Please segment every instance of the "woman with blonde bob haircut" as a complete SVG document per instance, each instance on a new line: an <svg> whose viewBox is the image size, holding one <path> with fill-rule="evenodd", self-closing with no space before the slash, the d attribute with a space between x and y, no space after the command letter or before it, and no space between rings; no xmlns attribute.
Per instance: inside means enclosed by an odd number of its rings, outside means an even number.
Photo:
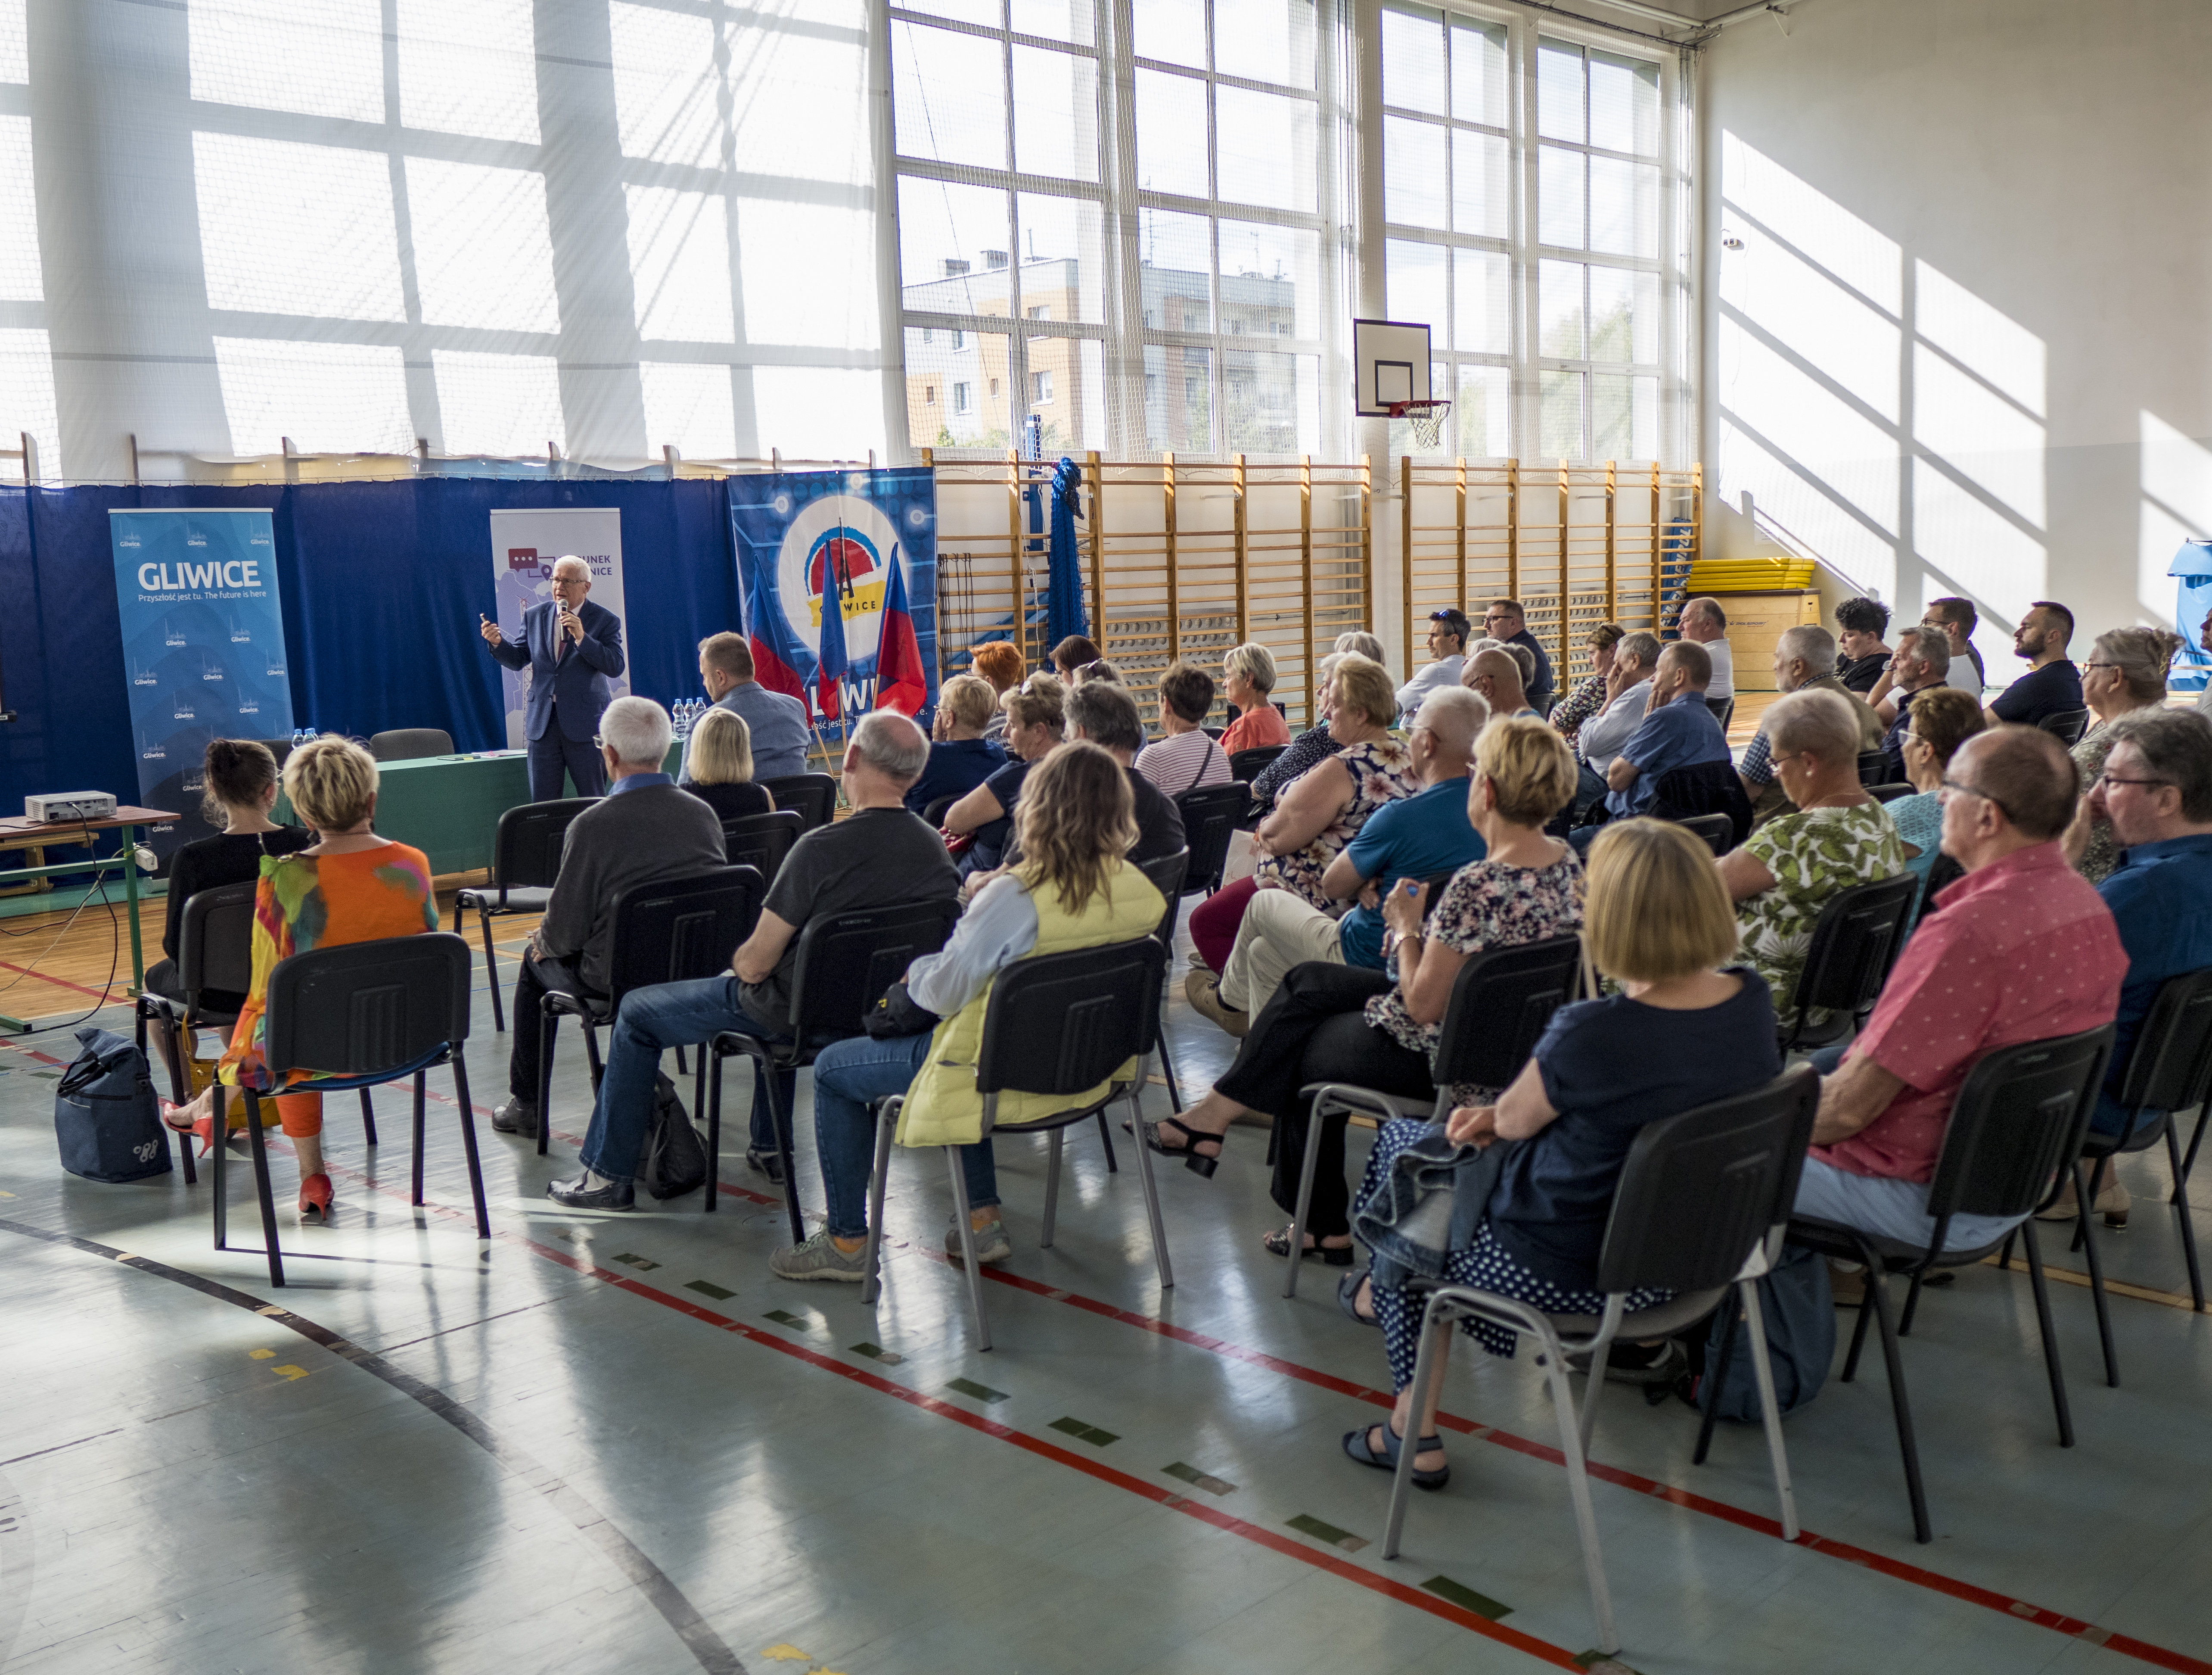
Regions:
<svg viewBox="0 0 2212 1675"><path fill-rule="evenodd" d="M1736 952L1736 919L1708 849L1681 826L1644 818L1608 825L1590 847L1585 945L1595 967L1619 984L1620 992L1563 1007L1552 1018L1524 1069L1493 1103L1455 1107L1443 1129L1458 1147L1510 1143L1468 1246L1447 1256L1443 1282L1495 1291L1551 1313L1600 1314L1606 1300L1597 1288L1597 1262L1620 1172L1638 1132L1648 1124L1755 1087L1780 1072L1773 1010L1765 983L1750 967L1723 965ZM1413 1391L1422 1302L1395 1282L1369 1286L1398 1398L1389 1421L1346 1434L1343 1450L1358 1463L1394 1470L1407 1434L1416 1437L1415 1481L1438 1489L1449 1475L1435 1425L1436 1389ZM1608 1365L1634 1379L1668 1382L1679 1369L1671 1341L1654 1346L1615 1345ZM1378 1135L1361 1200L1387 1184L1394 1160L1435 1125L1394 1121ZM1516 1333L1471 1319L1462 1325L1492 1353L1513 1355ZM1671 1294L1648 1290L1628 1297L1630 1310L1657 1305Z"/></svg>
<svg viewBox="0 0 2212 1675"><path fill-rule="evenodd" d="M960 1146L974 1246L980 1262L1003 1262L1012 1252L999 1209L991 1142L982 1130L982 1097L975 1085L984 1018L997 974L1024 958L1140 940L1157 930L1167 906L1160 893L1124 856L1138 836L1127 774L1103 747L1079 740L1054 749L1030 777L1018 811L1022 860L978 892L943 952L917 958L902 979L907 996L935 1027L907 1036L844 1039L823 1050L815 1064L815 1122L825 1191L825 1227L804 1244L776 1252L770 1267L785 1279L859 1282L864 1278L867 1190L874 1148L872 1101L905 1093L896 1138L907 1147ZM1070 1097L1006 1093L998 1097L998 1120L1012 1124L1104 1099L1107 1085ZM960 1259L963 1244L956 1226L944 1242L948 1253ZM1133 1061L1110 1080L1123 1082L1136 1074Z"/></svg>
<svg viewBox="0 0 2212 1675"><path fill-rule="evenodd" d="M1002 694L1000 703L1006 721L1002 744L1009 760L967 792L946 813L943 829L952 835L973 835L973 843L961 860L963 874L999 868L1013 828L1012 819L1027 774L1065 739L1065 685L1054 676L1039 673Z"/></svg>
<svg viewBox="0 0 2212 1675"><path fill-rule="evenodd" d="M906 807L920 814L940 799L963 797L1007 763L1004 746L985 736L1000 697L989 682L975 675L957 675L944 683L933 726L929 760L921 777L903 795Z"/></svg>
<svg viewBox="0 0 2212 1675"><path fill-rule="evenodd" d="M1285 746L1291 742L1287 722L1269 697L1279 675L1273 655L1265 647L1252 642L1233 648L1224 658L1224 696L1239 713L1219 741L1224 751L1232 754L1241 750Z"/></svg>
<svg viewBox="0 0 2212 1675"><path fill-rule="evenodd" d="M683 789L709 805L723 821L774 812L774 801L765 788L753 783L754 764L748 723L734 711L711 706L695 721L686 745L684 761L689 777Z"/></svg>

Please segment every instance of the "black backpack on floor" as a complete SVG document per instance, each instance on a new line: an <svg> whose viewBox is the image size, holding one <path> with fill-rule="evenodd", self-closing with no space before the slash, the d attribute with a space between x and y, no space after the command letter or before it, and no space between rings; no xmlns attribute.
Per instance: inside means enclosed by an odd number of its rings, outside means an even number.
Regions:
<svg viewBox="0 0 2212 1675"><path fill-rule="evenodd" d="M666 1075L656 1072L653 1108L644 1141L638 1184L655 1199L665 1200L682 1196L705 1185L709 1165L705 1147L672 1081Z"/></svg>
<svg viewBox="0 0 2212 1675"><path fill-rule="evenodd" d="M61 1163L65 1171L86 1179L111 1184L133 1181L171 1172L173 1166L167 1130L160 1121L158 1101L144 1054L130 1039L89 1025L75 1032L83 1050L61 1077L56 1091L55 1123Z"/></svg>

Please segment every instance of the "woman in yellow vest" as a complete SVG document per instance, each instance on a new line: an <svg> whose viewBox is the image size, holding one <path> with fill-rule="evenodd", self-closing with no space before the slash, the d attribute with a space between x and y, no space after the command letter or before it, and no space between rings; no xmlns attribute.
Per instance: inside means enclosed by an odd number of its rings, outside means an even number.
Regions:
<svg viewBox="0 0 2212 1675"><path fill-rule="evenodd" d="M982 1097L974 1084L985 1014L995 975L1018 959L1131 941L1156 930L1166 910L1164 897L1125 856L1138 836L1127 774L1102 746L1078 740L1056 747L1026 779L1015 814L1023 859L978 892L943 953L917 958L904 979L913 1003L938 1020L930 1031L892 1038L857 1038L832 1044L814 1063L817 1141L827 1204L826 1227L804 1244L775 1252L770 1266L786 1279L860 1282L864 1277L867 1189L874 1150L871 1101L905 1093L897 1141L909 1147L961 1146L978 1259L997 1263L1012 1255L1000 1213L991 1142L982 1136ZM996 1120L1016 1124L1104 1096L1105 1086L1072 1099L1002 1093ZM945 1237L946 1250L957 1258L962 1249L957 1227ZM1126 1065L1115 1081L1135 1074Z"/></svg>

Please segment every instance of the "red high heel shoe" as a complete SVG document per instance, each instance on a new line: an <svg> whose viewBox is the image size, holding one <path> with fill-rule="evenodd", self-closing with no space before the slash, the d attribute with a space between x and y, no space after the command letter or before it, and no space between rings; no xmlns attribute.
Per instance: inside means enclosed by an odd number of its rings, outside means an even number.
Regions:
<svg viewBox="0 0 2212 1675"><path fill-rule="evenodd" d="M180 1136L188 1135L202 1142L198 1155L204 1158L212 1151L212 1116L205 1117L188 1124L175 1120L189 1108L163 1099L160 1103L161 1117L165 1126Z"/></svg>
<svg viewBox="0 0 2212 1675"><path fill-rule="evenodd" d="M303 1223L327 1224L330 1219L334 1197L332 1183L326 1172L319 1172L302 1179L299 1203L300 1216Z"/></svg>

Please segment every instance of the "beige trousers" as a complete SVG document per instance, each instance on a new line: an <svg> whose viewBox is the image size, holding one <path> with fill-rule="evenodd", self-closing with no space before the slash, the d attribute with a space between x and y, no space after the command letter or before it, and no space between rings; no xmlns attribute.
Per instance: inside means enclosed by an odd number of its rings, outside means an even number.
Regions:
<svg viewBox="0 0 2212 1675"><path fill-rule="evenodd" d="M1342 964L1338 923L1314 908L1291 890L1262 887L1252 896L1238 929L1234 947L1219 980L1219 996L1225 1005L1253 1014L1264 1007L1294 965L1310 960Z"/></svg>

